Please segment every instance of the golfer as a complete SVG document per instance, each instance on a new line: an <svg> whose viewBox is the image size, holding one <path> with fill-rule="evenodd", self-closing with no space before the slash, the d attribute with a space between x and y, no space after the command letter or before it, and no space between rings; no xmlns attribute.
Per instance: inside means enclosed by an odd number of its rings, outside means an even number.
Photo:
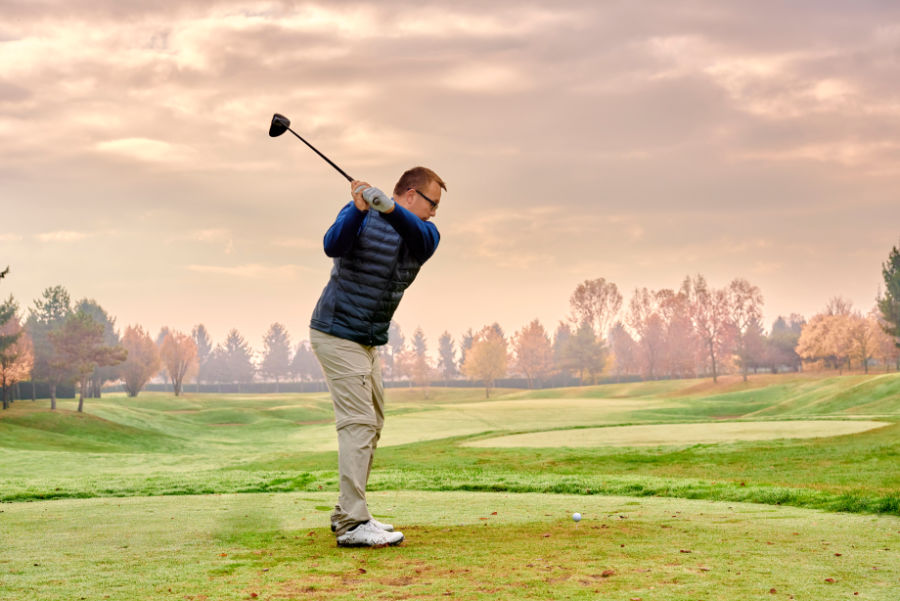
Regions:
<svg viewBox="0 0 900 601"><path fill-rule="evenodd" d="M324 252L334 260L329 281L319 299L311 319L310 342L325 374L333 402L339 446L340 494L331 516L331 524L339 546L378 546L399 544L405 538L391 526L373 519L367 506L366 489L374 454L384 421L384 394L378 347L387 343L389 325L406 288L412 283L421 267L434 253L440 238L438 230L429 220L437 211L446 183L433 171L424 167L414 167L403 174L394 188L392 198L365 182L351 181L352 201L343 207L324 237Z"/></svg>

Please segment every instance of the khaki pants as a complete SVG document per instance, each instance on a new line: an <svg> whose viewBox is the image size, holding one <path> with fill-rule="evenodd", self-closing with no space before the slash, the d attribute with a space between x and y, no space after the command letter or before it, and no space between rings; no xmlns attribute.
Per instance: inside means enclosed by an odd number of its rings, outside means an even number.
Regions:
<svg viewBox="0 0 900 601"><path fill-rule="evenodd" d="M370 520L365 494L373 459L384 421L384 393L377 347L365 346L311 329L310 334L311 345L324 371L333 402L339 450L340 495L331 516L338 537L357 524Z"/></svg>

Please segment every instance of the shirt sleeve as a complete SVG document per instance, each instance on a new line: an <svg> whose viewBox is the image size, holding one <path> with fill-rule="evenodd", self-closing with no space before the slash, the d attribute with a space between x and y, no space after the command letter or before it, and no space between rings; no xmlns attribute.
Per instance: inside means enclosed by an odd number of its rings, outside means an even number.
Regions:
<svg viewBox="0 0 900 601"><path fill-rule="evenodd" d="M367 212L358 210L352 200L341 209L335 221L324 236L324 250L326 255L333 258L345 255L351 248L365 219Z"/></svg>
<svg viewBox="0 0 900 601"><path fill-rule="evenodd" d="M382 214L391 226L400 234L413 256L418 260L424 263L434 254L440 240L440 235L435 225L418 217L397 203L391 212Z"/></svg>

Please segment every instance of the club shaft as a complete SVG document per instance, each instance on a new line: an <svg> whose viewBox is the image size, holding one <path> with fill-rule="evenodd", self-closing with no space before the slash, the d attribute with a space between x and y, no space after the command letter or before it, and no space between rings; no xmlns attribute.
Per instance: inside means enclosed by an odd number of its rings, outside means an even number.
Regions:
<svg viewBox="0 0 900 601"><path fill-rule="evenodd" d="M345 172L338 166L302 137L294 131L289 127L286 129L289 131L299 139L323 159L330 165L340 173L350 182L354 181L352 177Z"/></svg>

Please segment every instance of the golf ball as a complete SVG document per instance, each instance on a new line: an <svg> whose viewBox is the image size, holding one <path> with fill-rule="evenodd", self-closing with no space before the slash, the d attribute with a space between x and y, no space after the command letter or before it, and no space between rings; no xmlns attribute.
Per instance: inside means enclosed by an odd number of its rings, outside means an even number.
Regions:
<svg viewBox="0 0 900 601"><path fill-rule="evenodd" d="M580 521L582 517L580 513L577 512L572 515L572 518L576 523Z"/></svg>

